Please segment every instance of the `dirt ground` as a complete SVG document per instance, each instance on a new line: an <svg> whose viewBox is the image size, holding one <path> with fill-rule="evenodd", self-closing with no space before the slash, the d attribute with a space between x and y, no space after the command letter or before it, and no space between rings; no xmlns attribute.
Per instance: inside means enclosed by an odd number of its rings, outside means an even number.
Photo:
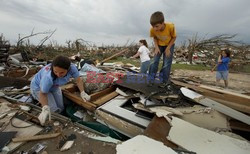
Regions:
<svg viewBox="0 0 250 154"><path fill-rule="evenodd" d="M216 84L215 80L216 74L216 72L207 71L203 71L185 70L174 70L173 73L173 77L191 77L198 80L199 82L200 80L202 84L211 85L215 86ZM233 73L229 72L229 76L228 78L229 84L228 89L236 90L237 91L241 93L249 93L250 91L250 74L242 73ZM224 86L224 83L222 79L219 86L222 87Z"/></svg>

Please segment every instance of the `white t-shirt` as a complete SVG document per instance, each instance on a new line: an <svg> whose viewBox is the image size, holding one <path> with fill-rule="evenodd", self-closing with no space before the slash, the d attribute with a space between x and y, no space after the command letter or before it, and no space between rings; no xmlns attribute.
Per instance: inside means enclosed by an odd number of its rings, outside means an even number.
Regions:
<svg viewBox="0 0 250 154"><path fill-rule="evenodd" d="M140 59L142 63L143 62L150 60L149 53L150 53L149 49L145 46L144 45L140 47L138 51L139 51L140 55Z"/></svg>

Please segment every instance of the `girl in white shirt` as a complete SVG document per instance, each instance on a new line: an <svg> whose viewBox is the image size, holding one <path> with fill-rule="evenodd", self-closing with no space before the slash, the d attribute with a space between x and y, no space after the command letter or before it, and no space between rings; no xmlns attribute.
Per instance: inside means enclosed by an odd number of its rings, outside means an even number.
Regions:
<svg viewBox="0 0 250 154"><path fill-rule="evenodd" d="M135 58L139 56L140 56L141 65L140 69L140 73L142 73L146 74L148 70L150 63L150 59L149 55L150 51L149 52L148 46L146 40L140 40L139 43L140 47L135 55L130 58Z"/></svg>

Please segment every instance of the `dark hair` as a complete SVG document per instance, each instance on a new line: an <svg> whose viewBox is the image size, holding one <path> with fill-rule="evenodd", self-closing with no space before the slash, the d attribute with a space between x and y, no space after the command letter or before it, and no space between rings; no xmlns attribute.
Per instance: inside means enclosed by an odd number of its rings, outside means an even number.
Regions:
<svg viewBox="0 0 250 154"><path fill-rule="evenodd" d="M154 26L157 24L161 24L164 23L164 16L162 12L158 11L156 12L155 12L151 15L150 22L151 25Z"/></svg>
<svg viewBox="0 0 250 154"><path fill-rule="evenodd" d="M52 61L51 68L51 75L54 81L57 77L54 73L53 68L54 67L59 67L66 70L69 70L71 63L70 59L67 57L59 55L60 56L58 56Z"/></svg>
<svg viewBox="0 0 250 154"><path fill-rule="evenodd" d="M231 53L229 49L224 49L226 50L221 50L224 51L226 53L227 57L231 57L230 56Z"/></svg>
<svg viewBox="0 0 250 154"><path fill-rule="evenodd" d="M148 47L148 45L146 41L147 40L143 40L143 39L138 42L142 43L144 46Z"/></svg>
<svg viewBox="0 0 250 154"><path fill-rule="evenodd" d="M59 55L59 56L56 57L52 62L52 66L55 67L59 67L64 69L67 70L69 69L71 62L69 58L64 56Z"/></svg>
<svg viewBox="0 0 250 154"><path fill-rule="evenodd" d="M80 61L80 67L82 68L84 65L86 63L90 65L95 65L94 61L88 59L84 59L81 63Z"/></svg>

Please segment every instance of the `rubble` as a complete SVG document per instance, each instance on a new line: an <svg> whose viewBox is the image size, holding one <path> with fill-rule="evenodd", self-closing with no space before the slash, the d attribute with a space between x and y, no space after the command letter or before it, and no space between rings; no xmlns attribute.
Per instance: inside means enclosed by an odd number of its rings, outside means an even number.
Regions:
<svg viewBox="0 0 250 154"><path fill-rule="evenodd" d="M66 151L70 153L90 152L117 153L129 153L133 152L144 153L214 153L247 153L250 148L249 141L241 137L241 140L235 138L238 134L234 134L234 130L240 131L249 134L250 130L250 104L250 96L224 90L202 84L197 78L183 78L179 77L171 79L171 83L166 88L158 88L159 83L155 83L153 87L147 87L147 76L138 74L138 70L133 64L113 63L105 63L110 59L129 51L125 49L117 53L104 58L98 65L84 65L80 70L86 91L92 98L88 101L83 101L77 88L75 81L61 87L64 97L64 103L68 104L65 113L62 115L56 113L52 113L52 121L47 121L45 128L40 125L37 117L41 110L40 104L36 104L30 95L29 86L31 77L42 67L39 65L46 65L48 62L24 62L19 55L12 56L10 61L11 67L2 66L0 70L3 76L0 76L0 123L1 135L7 135L8 137L1 148L3 153L22 151L57 152ZM195 60L198 63L207 63L206 59L208 54L212 54L212 52L203 49L201 53L193 54L201 61ZM187 57L187 49L182 52L176 52L177 60L183 62L183 58ZM7 48L0 48L0 51L7 51ZM95 149L96 145L100 148ZM232 134L227 136L223 134Z"/></svg>

